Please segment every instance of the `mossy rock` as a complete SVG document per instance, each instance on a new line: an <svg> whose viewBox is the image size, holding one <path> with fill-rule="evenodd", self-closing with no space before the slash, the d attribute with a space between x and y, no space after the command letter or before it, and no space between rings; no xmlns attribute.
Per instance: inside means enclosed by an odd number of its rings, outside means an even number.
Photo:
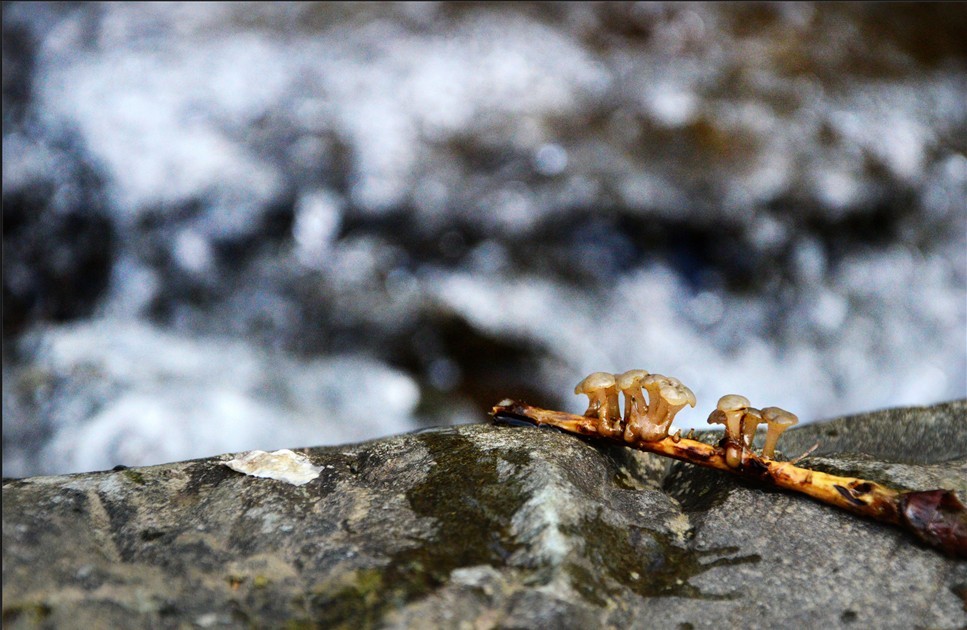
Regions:
<svg viewBox="0 0 967 630"><path fill-rule="evenodd" d="M222 465L225 456L136 469L3 481L3 627L288 627L292 628L441 627L605 627L696 628L726 625L796 627L878 626L956 628L967 626L967 566L919 544L903 531L859 518L802 497L752 485L726 475L549 430L499 427L482 424L413 433L352 446L303 449L321 475L304 486L239 474ZM926 490L941 482L967 496L967 401L929 407L883 411L790 430L781 443L793 455L822 440L810 462L818 468L862 474L897 487Z"/></svg>

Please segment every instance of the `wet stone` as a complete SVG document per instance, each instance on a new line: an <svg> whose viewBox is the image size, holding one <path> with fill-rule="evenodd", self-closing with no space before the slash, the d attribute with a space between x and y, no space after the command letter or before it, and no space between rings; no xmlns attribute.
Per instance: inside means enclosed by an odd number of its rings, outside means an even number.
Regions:
<svg viewBox="0 0 967 630"><path fill-rule="evenodd" d="M222 465L229 455L149 467L3 481L3 626L10 627L184 627L224 625L259 627L616 627L695 628L754 625L781 627L877 627L886 619L898 627L960 628L966 624L967 566L921 545L905 533L803 498L750 484L719 473L549 430L480 424L420 432L350 446L300 449L321 472L304 486L236 473ZM940 484L967 495L967 400L930 407L883 411L790 430L782 445L794 456L818 440L823 443L804 463L818 469L859 475L901 488L930 489Z"/></svg>

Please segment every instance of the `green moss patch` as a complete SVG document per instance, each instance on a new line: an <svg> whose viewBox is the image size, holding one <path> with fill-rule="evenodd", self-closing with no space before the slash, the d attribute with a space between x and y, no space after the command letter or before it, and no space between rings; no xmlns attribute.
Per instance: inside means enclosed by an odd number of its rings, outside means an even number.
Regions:
<svg viewBox="0 0 967 630"><path fill-rule="evenodd" d="M435 526L428 530L423 544L392 556L386 566L354 572L346 585L317 589L310 599L313 620L325 627L374 627L389 609L402 606L446 584L453 569L482 565L504 566L508 557L519 547L510 531L512 517L529 498L524 491L520 471L530 460L528 454L481 450L455 430L422 434L417 437L435 461L425 478L405 494L416 515L433 518ZM501 479L497 467L502 462L513 464L513 471Z"/></svg>
<svg viewBox="0 0 967 630"><path fill-rule="evenodd" d="M759 562L761 558L757 555L729 557L738 550L731 547L700 551L672 544L666 535L636 527L619 528L598 517L588 517L578 526L562 527L562 533L573 536L583 536L585 540L585 556L591 566L599 568L594 573L581 564L572 563L566 567L575 589L590 603L601 606L606 604L606 599L622 595L622 590L627 589L643 597L673 596L701 599L734 599L736 594L706 594L688 582L691 578L715 567Z"/></svg>

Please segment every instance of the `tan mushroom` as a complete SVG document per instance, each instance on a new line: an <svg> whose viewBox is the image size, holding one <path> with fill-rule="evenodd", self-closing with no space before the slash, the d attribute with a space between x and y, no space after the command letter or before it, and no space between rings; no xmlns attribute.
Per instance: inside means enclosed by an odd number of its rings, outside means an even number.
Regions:
<svg viewBox="0 0 967 630"><path fill-rule="evenodd" d="M751 404L745 396L730 394L720 398L717 404L717 409L712 412L708 419L708 424L725 424L725 438L724 443L726 464L732 468L740 468L745 445L743 433L743 419Z"/></svg>
<svg viewBox="0 0 967 630"><path fill-rule="evenodd" d="M632 417L639 418L646 413L647 409L642 391L641 381L650 374L646 370L640 369L633 369L615 377L617 389L624 395L624 414L623 418L626 425L631 421Z"/></svg>
<svg viewBox="0 0 967 630"><path fill-rule="evenodd" d="M758 425L764 421L760 410L751 407L743 414L740 425L744 446L751 449L756 433Z"/></svg>
<svg viewBox="0 0 967 630"><path fill-rule="evenodd" d="M660 426L667 432L675 416L682 409L687 405L694 408L697 402L694 393L677 379L673 377L669 377L666 383L662 384L659 392L663 402L663 408L664 416L661 420Z"/></svg>
<svg viewBox="0 0 967 630"><path fill-rule="evenodd" d="M740 443L733 441L727 441L725 448L725 461L728 466L733 469L737 469L741 467L743 456L744 448Z"/></svg>
<svg viewBox="0 0 967 630"><path fill-rule="evenodd" d="M648 394L648 407L639 434L640 438L649 441L654 441L662 439L667 436L669 428L676 414L687 405L695 406L696 399L693 392L676 378L668 377L658 374L650 374L641 381Z"/></svg>
<svg viewBox="0 0 967 630"><path fill-rule="evenodd" d="M650 440L657 439L657 428L650 418L650 406L646 401L642 388L643 382L652 376L641 369L642 374L631 375L632 370L620 376L626 380L621 384L630 385L627 381L631 380L635 385L623 390L625 394L625 418L624 439L628 442L634 442L640 439ZM629 391L631 395L631 401L629 406Z"/></svg>
<svg viewBox="0 0 967 630"><path fill-rule="evenodd" d="M597 425L598 430L602 435L610 437L622 434L618 397L615 379L613 375L605 372L596 372L591 374L579 383L575 388L575 394L586 394L589 399L589 405L584 415L588 417L597 417L599 421Z"/></svg>
<svg viewBox="0 0 967 630"><path fill-rule="evenodd" d="M717 404L717 409L723 412L726 417L726 435L731 441L740 442L741 436L741 419L745 412L751 405L750 400L741 395L729 394L720 398Z"/></svg>
<svg viewBox="0 0 967 630"><path fill-rule="evenodd" d="M790 427L798 423L798 418L796 415L777 407L768 407L761 410L762 418L767 422L768 428L764 446L762 452L763 457L773 458L776 444L781 434Z"/></svg>

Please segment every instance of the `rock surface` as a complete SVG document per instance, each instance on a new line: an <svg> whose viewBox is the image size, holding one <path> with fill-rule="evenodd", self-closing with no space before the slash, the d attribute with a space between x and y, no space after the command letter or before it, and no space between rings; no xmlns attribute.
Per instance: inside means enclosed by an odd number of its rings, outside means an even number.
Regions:
<svg viewBox="0 0 967 630"><path fill-rule="evenodd" d="M303 449L322 474L304 486L243 475L227 468L220 457L136 469L3 481L3 627L411 627L522 628L545 627L908 627L959 628L967 625L967 565L923 547L902 531L857 518L811 500L746 484L721 474L548 430L472 425L409 434L351 446ZM855 472L890 485L925 490L944 484L967 498L967 400L929 407L889 410L793 429L780 445L795 454L819 439L824 444L804 465Z"/></svg>

